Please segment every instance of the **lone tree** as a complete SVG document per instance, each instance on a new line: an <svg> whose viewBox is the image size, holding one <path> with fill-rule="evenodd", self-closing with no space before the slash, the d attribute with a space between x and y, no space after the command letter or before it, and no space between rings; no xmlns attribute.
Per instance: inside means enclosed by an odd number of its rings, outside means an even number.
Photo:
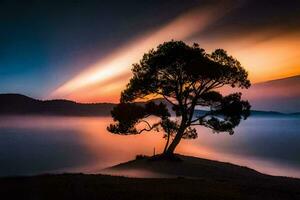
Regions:
<svg viewBox="0 0 300 200"><path fill-rule="evenodd" d="M172 156L176 147L182 139L192 139L197 138L197 132L195 126L203 126L212 129L215 133L223 132L234 133L234 129L240 122L242 118L245 119L250 115L250 104L246 101L241 100L241 93L235 93L225 96L216 90L226 85L232 87L247 88L251 85L246 71L236 59L228 55L223 49L218 49L209 54L197 44L190 46L181 41L172 41L159 45L156 50L152 49L142 57L139 63L133 65L133 76L125 89L121 94L120 104L113 108L111 113L115 123L106 128L112 133L125 135L132 134L138 134L148 131L162 131L165 133L166 143L164 150L164 155ZM138 103L136 102L145 99L154 99L160 98L165 100L157 104L152 101L145 103ZM170 110L166 104L170 105L176 116L171 118ZM153 120L146 119L150 116L154 116L159 120L149 123ZM200 111L196 109L206 110Z"/></svg>

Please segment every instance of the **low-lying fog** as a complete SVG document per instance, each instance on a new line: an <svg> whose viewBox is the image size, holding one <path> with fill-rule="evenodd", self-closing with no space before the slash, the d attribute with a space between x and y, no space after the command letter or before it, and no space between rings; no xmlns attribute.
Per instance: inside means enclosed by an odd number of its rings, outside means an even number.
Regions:
<svg viewBox="0 0 300 200"><path fill-rule="evenodd" d="M104 168L133 159L138 154L152 155L155 147L155 152L161 152L165 141L160 133L146 133L139 135L123 136L111 134L106 130L106 126L111 122L111 118L107 117L10 117L0 117L0 176L25 175L62 172L76 172L95 173ZM177 153L201 157L216 160L229 162L250 167L264 173L287 176L300 177L300 118L260 117L250 117L247 121L242 121L233 136L224 133L213 134L209 129L198 127L198 138L194 140L185 140L177 147Z"/></svg>

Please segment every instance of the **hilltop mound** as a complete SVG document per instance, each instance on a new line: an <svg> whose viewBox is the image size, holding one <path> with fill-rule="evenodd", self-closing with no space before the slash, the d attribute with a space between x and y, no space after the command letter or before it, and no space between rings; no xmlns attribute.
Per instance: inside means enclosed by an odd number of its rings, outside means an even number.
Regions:
<svg viewBox="0 0 300 200"><path fill-rule="evenodd" d="M250 200L254 199L269 200L296 199L300 199L300 180L291 178L281 177L276 177L262 174L251 169L227 163L197 158L178 155L181 161L175 161L158 159L145 157L117 165L108 169L117 171L122 170L140 169L145 170L152 170L155 172L175 176L178 178L130 178L114 176L76 174L48 175L29 177L0 178L0 190L1 196L5 199L72 199L76 200L91 199L108 199L112 200L116 199L156 199L188 200L191 199L231 199L243 199Z"/></svg>
<svg viewBox="0 0 300 200"><path fill-rule="evenodd" d="M177 177L200 178L224 178L229 179L252 178L257 178L267 176L252 169L245 167L223 162L216 161L200 158L181 155L175 155L179 159L173 160L160 159L156 156L154 157L140 157L134 160L128 162L122 163L112 167L105 169L104 172L116 175L130 175L135 172L139 174L140 171L140 176L152 177Z"/></svg>

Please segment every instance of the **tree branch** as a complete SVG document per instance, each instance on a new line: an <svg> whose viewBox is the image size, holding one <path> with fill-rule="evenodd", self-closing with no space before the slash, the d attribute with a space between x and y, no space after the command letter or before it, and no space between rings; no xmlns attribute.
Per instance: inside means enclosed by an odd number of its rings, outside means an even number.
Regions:
<svg viewBox="0 0 300 200"><path fill-rule="evenodd" d="M201 119L203 119L208 116L213 114L213 112L212 111L208 111L208 112L201 116L196 118L196 119L190 121L191 126L192 124L193 123L199 121Z"/></svg>
<svg viewBox="0 0 300 200"><path fill-rule="evenodd" d="M147 124L149 128L153 127L149 124L150 123L145 120L140 120L138 121L143 122ZM148 117L148 116L147 115L147 117Z"/></svg>
<svg viewBox="0 0 300 200"><path fill-rule="evenodd" d="M144 128L137 132L137 134L139 134L145 131L149 132L150 131L152 130L160 124L160 123L153 124L152 126L146 121L144 120L140 120L147 123L149 127L148 129L146 128Z"/></svg>

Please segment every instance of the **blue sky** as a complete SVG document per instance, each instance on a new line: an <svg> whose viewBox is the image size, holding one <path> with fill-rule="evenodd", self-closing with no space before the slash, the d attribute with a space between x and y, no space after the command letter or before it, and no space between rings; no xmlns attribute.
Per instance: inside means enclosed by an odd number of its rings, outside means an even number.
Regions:
<svg viewBox="0 0 300 200"><path fill-rule="evenodd" d="M223 0L189 0L185 1L177 0L163 1L159 0L131 1L82 1L78 0L62 1L40 1L34 0L28 1L14 0L0 1L0 93L21 93L38 98L43 98L52 91L90 65L137 36L141 35L171 21L175 17L193 8L223 2L224 4L239 5L240 9L236 10L225 18L218 21L209 27L203 34L207 37L219 37L225 34L236 34L242 32L249 32L267 27L275 28L278 30L299 29L300 2L296 0L284 1L275 0L271 2L266 0L261 1L233 0L229 1Z"/></svg>

